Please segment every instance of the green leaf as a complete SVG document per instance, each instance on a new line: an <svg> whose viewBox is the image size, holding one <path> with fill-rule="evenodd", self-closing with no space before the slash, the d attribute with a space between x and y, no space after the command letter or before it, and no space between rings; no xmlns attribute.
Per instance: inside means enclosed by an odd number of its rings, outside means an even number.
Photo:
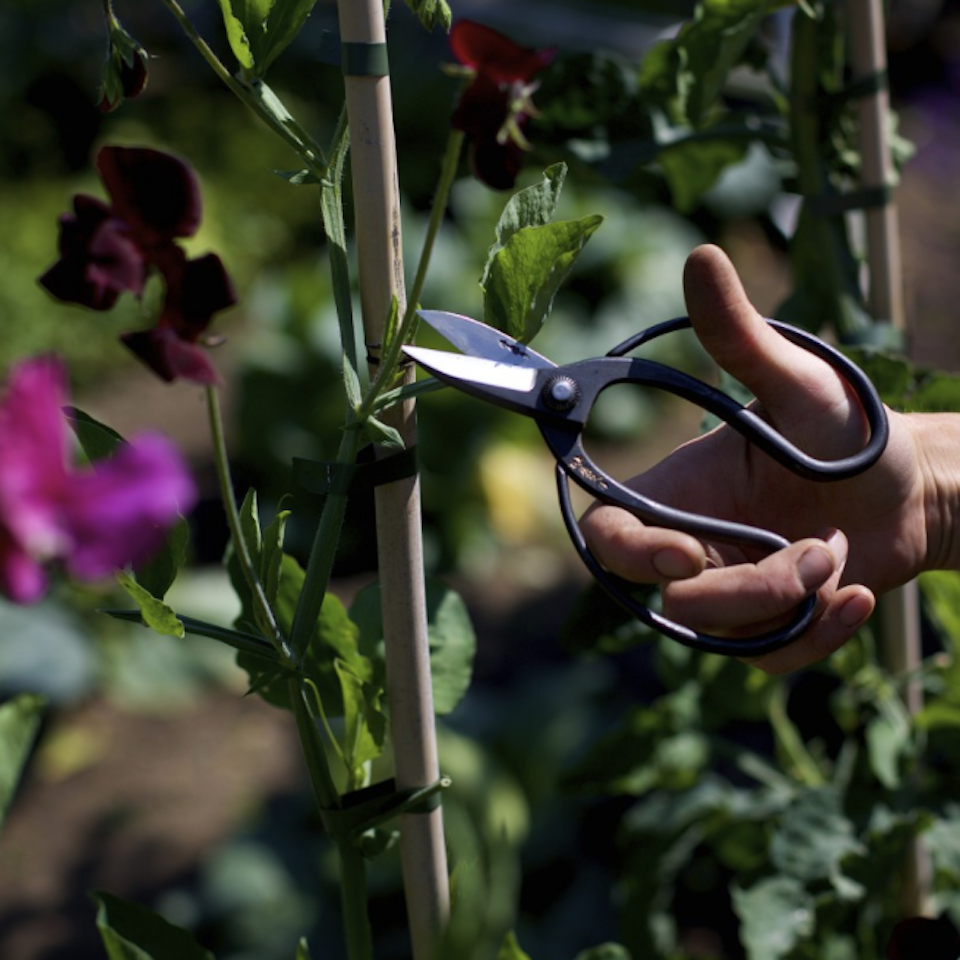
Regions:
<svg viewBox="0 0 960 960"><path fill-rule="evenodd" d="M67 407L65 413L68 423L76 436L84 453L91 462L107 458L115 452L118 446L124 442L123 437L116 431L75 407Z"/></svg>
<svg viewBox="0 0 960 960"><path fill-rule="evenodd" d="M178 574L186 562L190 535L189 526L185 518L181 518L171 529L161 549L150 560L135 569L137 583L153 596L161 600L175 581Z"/></svg>
<svg viewBox="0 0 960 960"><path fill-rule="evenodd" d="M797 879L787 876L777 876L762 880L745 890L735 886L732 890L733 907L740 921L739 936L749 960L779 960L787 955L804 939L812 935L814 927L814 901Z"/></svg>
<svg viewBox="0 0 960 960"><path fill-rule="evenodd" d="M574 221L565 221L523 228L512 234L491 260L483 288L485 321L489 325L504 331L521 342L529 342L541 328L551 310L555 294L566 279L585 244L601 224L603 216L593 215Z"/></svg>
<svg viewBox="0 0 960 960"><path fill-rule="evenodd" d="M567 166L563 163L557 163L546 169L541 182L521 190L512 196L504 207L495 229L495 243L490 247L480 285L485 286L493 258L504 246L510 238L522 228L541 226L550 222L556 209L567 171Z"/></svg>
<svg viewBox="0 0 960 960"><path fill-rule="evenodd" d="M109 960L214 960L213 954L201 947L190 933L170 923L164 918L143 906L99 891L92 896L98 906L97 924Z"/></svg>
<svg viewBox="0 0 960 960"><path fill-rule="evenodd" d="M257 623L256 606L247 579L244 575L235 544L231 542L228 547L226 565L231 584L241 604L241 611L234 624L252 630L258 629L266 635L265 625ZM259 571L261 567L263 541L258 510L257 495L255 489L249 489L239 510L240 530L254 570Z"/></svg>
<svg viewBox="0 0 960 960"><path fill-rule="evenodd" d="M274 0L267 17L256 65L258 75L263 76L271 64L298 35L314 6L316 0Z"/></svg>
<svg viewBox="0 0 960 960"><path fill-rule="evenodd" d="M516 937L515 932L511 930L507 932L501 945L497 955L497 960L530 960L529 955L523 951L520 947Z"/></svg>
<svg viewBox="0 0 960 960"><path fill-rule="evenodd" d="M403 440L398 430L384 423L375 417L371 416L363 422L363 433L370 442L391 448L404 449Z"/></svg>
<svg viewBox="0 0 960 960"><path fill-rule="evenodd" d="M305 937L301 937L298 943L295 960L312 960L307 940Z"/></svg>
<svg viewBox="0 0 960 960"><path fill-rule="evenodd" d="M219 0L229 44L234 55L242 67L252 71L254 65L253 44L257 43L262 32L262 26L266 13L266 8L258 19L254 7L262 7L266 4L257 4L241 0Z"/></svg>
<svg viewBox="0 0 960 960"><path fill-rule="evenodd" d="M386 718L381 707L381 689L358 675L352 667L340 658L333 661L340 683L343 703L344 729L342 744L342 754L354 787L364 782L364 764L379 757L382 751L386 733Z"/></svg>
<svg viewBox="0 0 960 960"><path fill-rule="evenodd" d="M879 781L890 790L900 786L900 761L912 754L914 745L910 717L904 704L891 690L879 693L878 713L867 723L865 734L871 768Z"/></svg>
<svg viewBox="0 0 960 960"><path fill-rule="evenodd" d="M451 712L465 695L470 685L476 648L476 636L466 606L458 594L439 580L428 577L426 581L426 596L432 689L435 714L445 714ZM368 655L382 660L383 634L379 583L374 583L359 592L351 606L350 615L360 632L360 648Z"/></svg>
<svg viewBox="0 0 960 960"><path fill-rule="evenodd" d="M422 24L427 30L431 30L438 25L446 32L450 30L452 19L451 10L446 0L406 0L406 4L417 16Z"/></svg>
<svg viewBox="0 0 960 960"><path fill-rule="evenodd" d="M0 705L0 826L2 826L13 799L23 768L28 758L40 724L46 700L41 695L23 693Z"/></svg>
<svg viewBox="0 0 960 960"><path fill-rule="evenodd" d="M290 514L289 510L278 509L262 537L259 575L268 603L273 607L276 601L279 584L283 552L284 533L286 521Z"/></svg>
<svg viewBox="0 0 960 960"><path fill-rule="evenodd" d="M116 576L119 583L138 606L144 623L160 635L181 638L185 635L184 626L174 610L158 599L142 586L127 571L118 571Z"/></svg>
<svg viewBox="0 0 960 960"><path fill-rule="evenodd" d="M363 681L374 681L373 664L358 650L359 631L348 615L343 603L334 595L328 593L325 597L309 645L303 668L305 676L314 683L322 700L324 712L330 717L343 716L344 706L341 684L335 665L337 659L343 660ZM248 673L252 688L273 705L286 709L291 707L286 676L264 666L263 658L241 651L237 657L237 664ZM275 610L280 627L288 636L299 595L304 583L304 571L293 557L283 555L280 565Z"/></svg>
<svg viewBox="0 0 960 960"><path fill-rule="evenodd" d="M626 948L619 944L613 943L605 943L589 949L582 951L576 956L575 960L631 960L631 954Z"/></svg>
<svg viewBox="0 0 960 960"><path fill-rule="evenodd" d="M658 159L670 188L674 205L679 212L688 213L694 209L702 197L715 183L724 169L741 161L750 143L744 138L733 140L718 139L712 140L687 139L664 147L658 154Z"/></svg>
<svg viewBox="0 0 960 960"><path fill-rule="evenodd" d="M852 821L843 813L840 792L832 785L801 791L783 813L780 823L770 845L770 861L783 874L801 881L830 880L840 891L840 886L852 882L842 876L841 861L849 855L861 855L867 851L856 837Z"/></svg>

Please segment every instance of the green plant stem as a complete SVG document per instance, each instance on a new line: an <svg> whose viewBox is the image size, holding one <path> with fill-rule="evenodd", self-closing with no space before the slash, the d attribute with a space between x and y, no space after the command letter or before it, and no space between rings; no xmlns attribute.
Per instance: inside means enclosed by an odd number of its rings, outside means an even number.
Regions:
<svg viewBox="0 0 960 960"><path fill-rule="evenodd" d="M795 726L788 716L786 708L787 688L783 682L773 685L767 705L769 721L779 744L792 765L796 776L806 786L819 787L824 784L825 778L814 759L806 748Z"/></svg>
<svg viewBox="0 0 960 960"><path fill-rule="evenodd" d="M215 386L207 386L206 391L208 414L214 456L223 504L235 552L255 605L257 622L269 633L268 637L287 664L293 662L288 646L264 592L258 573L255 568L242 532L240 519L235 500L224 434L218 391Z"/></svg>
<svg viewBox="0 0 960 960"><path fill-rule="evenodd" d="M372 935L369 920L365 864L363 856L351 835L333 837L338 849L340 872L341 906L348 960L373 960ZM292 703L302 750L316 801L321 812L339 809L341 802L331 774L317 723L307 704L307 693L301 680L294 678L289 681L289 696Z"/></svg>
<svg viewBox="0 0 960 960"><path fill-rule="evenodd" d="M347 492L335 489L327 494L309 557L304 581L295 611L291 629L290 644L294 657L299 661L304 655L310 642L323 602L331 574L347 504ZM355 461L359 445L360 430L353 426L348 426L343 433L335 467L352 465Z"/></svg>
<svg viewBox="0 0 960 960"><path fill-rule="evenodd" d="M221 81L259 117L267 126L290 146L313 174L322 180L326 175L326 163L322 151L297 123L290 118L285 123L264 103L262 97L255 95L252 89L233 76L212 50L176 0L163 0L187 36Z"/></svg>
<svg viewBox="0 0 960 960"><path fill-rule="evenodd" d="M452 185L455 180L464 138L463 131L451 129L441 166L440 174L417 270L408 298L403 318L381 361L377 374L366 395L358 415L362 418L371 414L375 406L380 410L385 404L377 404L378 397L393 381L403 344L411 340L416 328L417 310L429 267L436 239L442 225Z"/></svg>

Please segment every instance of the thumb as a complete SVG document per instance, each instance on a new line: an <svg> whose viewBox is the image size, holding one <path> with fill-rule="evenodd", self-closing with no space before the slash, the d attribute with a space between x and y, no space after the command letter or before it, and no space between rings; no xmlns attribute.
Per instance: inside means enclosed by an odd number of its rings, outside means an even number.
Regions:
<svg viewBox="0 0 960 960"><path fill-rule="evenodd" d="M798 411L812 406L834 410L844 400L846 392L841 381L827 364L783 337L763 319L747 297L735 268L725 254L717 246L705 245L695 249L688 258L684 273L684 290L690 320L702 344L719 365L748 388L769 411L783 410Z"/></svg>

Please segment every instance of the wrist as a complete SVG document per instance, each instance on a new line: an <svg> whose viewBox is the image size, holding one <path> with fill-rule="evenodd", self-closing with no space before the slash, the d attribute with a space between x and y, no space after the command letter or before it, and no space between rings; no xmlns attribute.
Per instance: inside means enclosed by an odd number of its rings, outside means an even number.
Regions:
<svg viewBox="0 0 960 960"><path fill-rule="evenodd" d="M927 545L924 569L941 569L960 570L960 414L952 413L932 414L913 414L906 417L913 435L921 474L923 478L923 503Z"/></svg>

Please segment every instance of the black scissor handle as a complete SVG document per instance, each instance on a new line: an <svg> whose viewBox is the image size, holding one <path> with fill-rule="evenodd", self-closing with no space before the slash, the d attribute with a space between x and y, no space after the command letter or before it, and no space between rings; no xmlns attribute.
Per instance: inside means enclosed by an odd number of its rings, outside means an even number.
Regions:
<svg viewBox="0 0 960 960"><path fill-rule="evenodd" d="M709 540L758 546L772 553L790 544L788 540L770 531L678 510L644 496L613 479L592 461L582 445L581 430L590 407L601 391L616 382L641 383L674 393L712 412L785 467L805 478L823 481L848 478L866 470L880 458L888 440L889 427L884 406L868 377L841 353L808 332L776 321L766 321L784 336L824 360L844 378L860 400L871 434L863 448L851 456L835 460L818 460L801 451L767 423L722 392L690 376L650 361L626 361L624 355L656 337L691 326L686 316L651 327L612 349L607 356L614 362L590 361L565 367L586 389L569 423L554 418L540 421L540 429L557 460L557 478L561 512L569 535L583 562L606 591L641 621L677 641L700 650L734 656L761 656L791 643L811 624L816 597L809 597L798 607L797 616L787 626L753 637L733 639L702 633L673 622L645 606L634 595L639 586L606 570L592 554L580 530L569 498L569 478L602 501L630 510L646 522L691 533Z"/></svg>

